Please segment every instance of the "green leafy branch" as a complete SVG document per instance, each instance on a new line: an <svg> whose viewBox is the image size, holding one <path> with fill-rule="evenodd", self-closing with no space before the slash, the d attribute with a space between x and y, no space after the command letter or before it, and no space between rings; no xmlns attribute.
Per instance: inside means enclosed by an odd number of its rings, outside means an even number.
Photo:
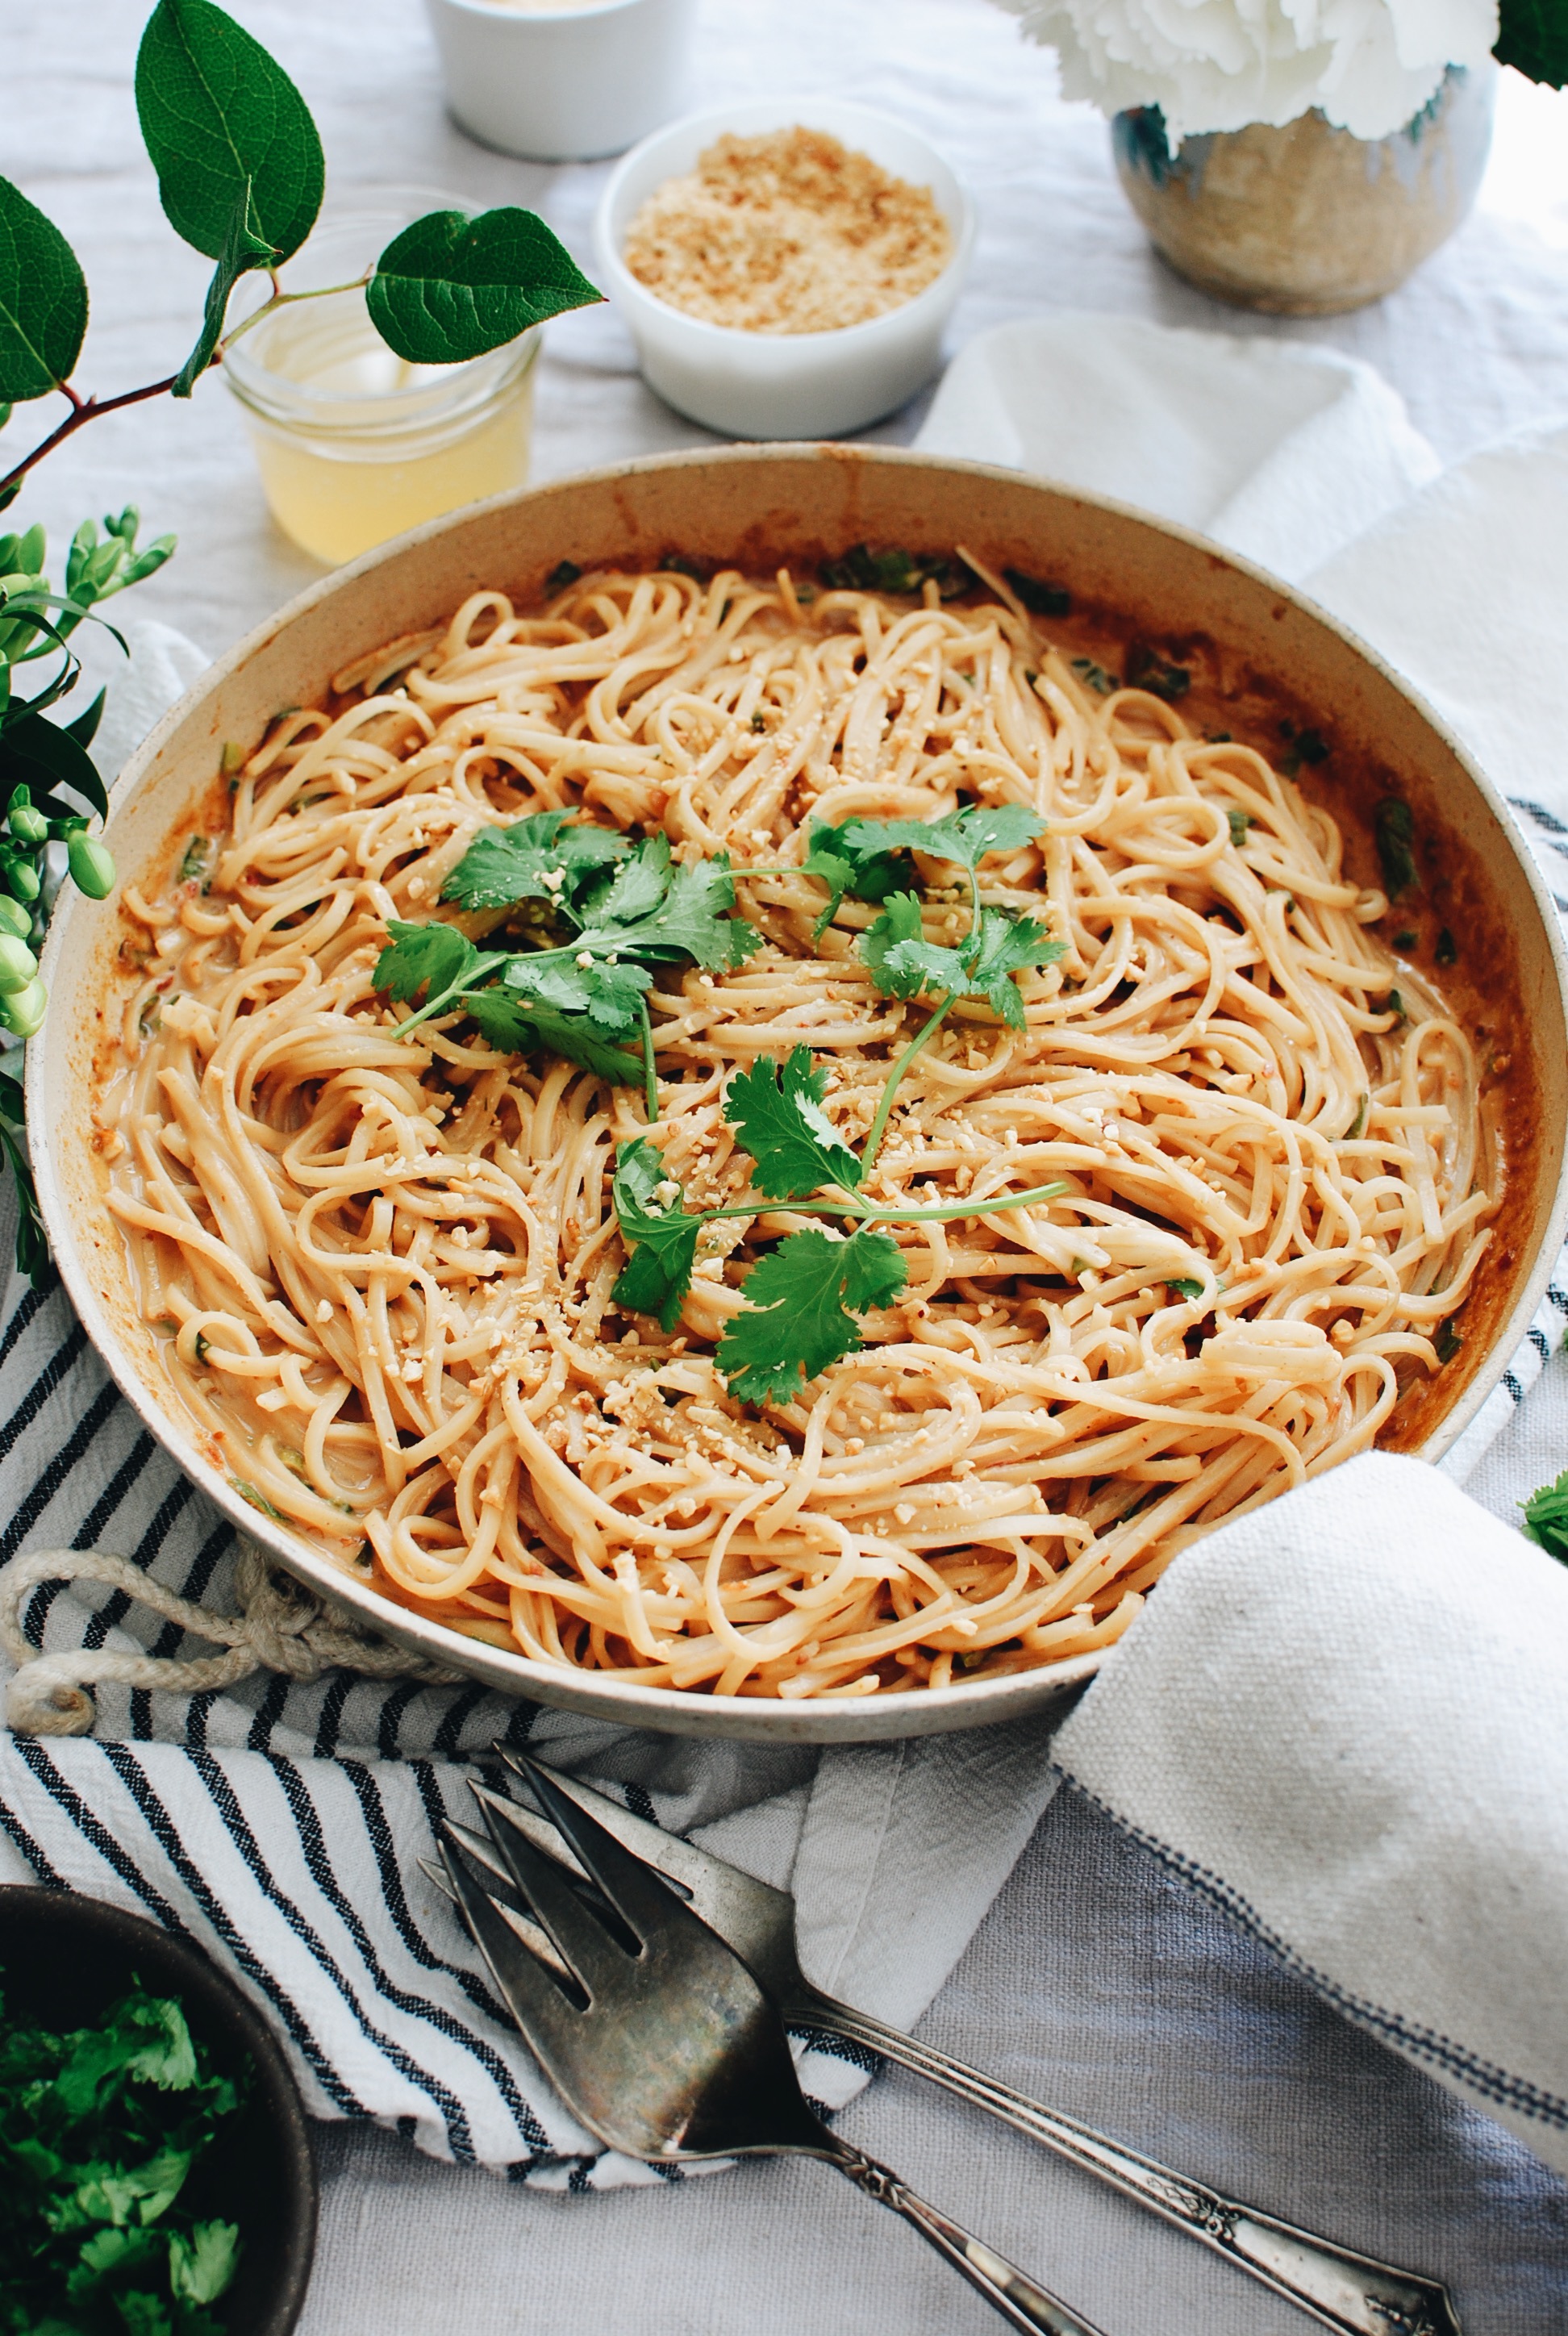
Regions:
<svg viewBox="0 0 1568 2336"><path fill-rule="evenodd" d="M79 259L59 229L9 181L0 179L0 423L14 404L62 394L70 407L61 423L0 478L0 509L12 501L30 469L91 420L166 394L183 399L234 340L285 304L363 286L374 326L398 355L414 364L452 365L480 356L552 316L600 297L541 219L516 207L498 208L471 219L460 212L432 212L402 231L354 285L285 294L276 273L304 244L320 210L326 172L319 135L303 96L268 52L211 0L158 0L142 34L134 78L137 112L166 215L180 238L215 263L198 337L180 367L156 381L102 398L77 391L72 381L88 325L88 287ZM271 277L271 295L224 338L229 305L239 283L257 271Z"/></svg>

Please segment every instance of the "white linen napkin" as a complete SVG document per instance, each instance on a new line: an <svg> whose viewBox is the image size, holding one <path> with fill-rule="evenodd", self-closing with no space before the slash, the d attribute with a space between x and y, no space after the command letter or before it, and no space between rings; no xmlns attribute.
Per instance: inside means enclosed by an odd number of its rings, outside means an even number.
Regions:
<svg viewBox="0 0 1568 2336"><path fill-rule="evenodd" d="M1568 1571L1419 1462L1371 1453L1215 1533L1183 1552L1056 1740L1055 1758L1074 1785L1355 2021L1511 2127L1540 2156L1568 2173L1568 2023L1563 1997L1568 1920Z"/></svg>
<svg viewBox="0 0 1568 2336"><path fill-rule="evenodd" d="M1329 347L1166 327L1136 317L1067 312L1003 325L975 337L952 361L915 443L924 453L993 462L1121 499L1198 530L1294 581L1439 472L1437 455L1409 422L1402 400L1373 368Z"/></svg>

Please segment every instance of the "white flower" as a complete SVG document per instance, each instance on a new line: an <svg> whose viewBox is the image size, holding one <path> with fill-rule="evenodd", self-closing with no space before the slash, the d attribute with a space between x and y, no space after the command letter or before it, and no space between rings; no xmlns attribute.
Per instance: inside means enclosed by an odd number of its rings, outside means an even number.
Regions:
<svg viewBox="0 0 1568 2336"><path fill-rule="evenodd" d="M1144 105L1161 106L1173 148L1184 137L1261 122L1281 125L1318 106L1330 122L1366 140L1380 139L1407 124L1434 95L1448 65L1484 66L1498 35L1498 0L998 0L1022 19L1026 34L1059 51L1065 95L1091 101L1107 113Z"/></svg>

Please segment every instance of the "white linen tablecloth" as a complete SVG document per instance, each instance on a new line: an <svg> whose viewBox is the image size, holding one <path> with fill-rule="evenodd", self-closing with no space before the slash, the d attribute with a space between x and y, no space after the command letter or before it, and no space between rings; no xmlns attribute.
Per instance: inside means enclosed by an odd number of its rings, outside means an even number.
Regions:
<svg viewBox="0 0 1568 2336"><path fill-rule="evenodd" d="M1568 2190L1506 2134L1349 2027L1070 1793L1060 1794L924 2030L1018 2085L1260 2205L1450 2279L1468 2336L1548 2336L1568 2319ZM1073 307L1335 346L1378 366L1446 463L1509 431L1568 416L1568 171L1541 159L1567 146L1568 104L1505 81L1496 161L1478 217L1403 293L1359 316L1298 325L1235 316L1181 285L1153 259L1114 182L1104 123L1057 99L1051 59L1019 44L1011 21L973 0L707 0L691 102L767 89L832 89L901 112L942 143L976 190L982 231L951 340L1022 316ZM816 2166L771 2164L679 2190L557 2200L419 2158L394 2136L325 2128L323 2242L301 2336L419 2336L439 2326L518 2336L837 2336L842 2330L975 2336L996 2321L911 2235ZM207 268L167 229L134 126L129 78L141 11L79 0L8 29L5 169L56 217L86 259L94 303L85 379L108 390L152 376L185 349ZM1058 2287L1117 2336L1283 2336L1304 2322L1200 2251L1025 2144L894 2073L847 2113L845 2129ZM133 604L218 650L319 572L270 529L237 413L214 383L186 411L158 405L98 424L42 473L26 506L62 541L83 514L139 500L152 531L177 530L181 552ZM335 186L395 180L541 206L582 257L603 168L544 170L483 151L451 128L418 0L232 3L289 67L318 113ZM535 476L706 440L643 388L618 320L598 310L553 326L541 371ZM1568 1458L1568 1366L1557 1360L1469 1486L1501 1514ZM927 410L924 399L872 435L907 443Z"/></svg>

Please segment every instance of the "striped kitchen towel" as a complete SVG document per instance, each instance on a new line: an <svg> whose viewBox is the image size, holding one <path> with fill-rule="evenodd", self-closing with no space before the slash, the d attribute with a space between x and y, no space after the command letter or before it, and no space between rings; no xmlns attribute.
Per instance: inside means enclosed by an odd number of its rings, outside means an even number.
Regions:
<svg viewBox="0 0 1568 2336"><path fill-rule="evenodd" d="M864 1747L749 1747L637 1734L463 1684L436 1686L328 1669L307 1680L272 1671L188 1698L112 1682L99 1686L93 1737L0 1737L0 1881L36 1881L110 1900L191 1938L228 1969L280 2034L313 2114L394 2126L428 2151L558 2188L652 2181L651 2170L603 2152L566 2114L531 2061L447 1902L420 1870L443 1815L472 1816L469 1780L505 1781L488 1751L493 1740L530 1747L767 1879L795 1890L803 1961L818 1981L901 2027L917 2020L965 1947L1054 1791L1044 1724ZM232 1612L238 1537L169 1459L118 1394L59 1290L43 1296L12 1278L0 1320L0 1563L32 1547L121 1551L158 1584ZM40 1651L106 1648L167 1657L211 1651L116 1588L42 1582L22 1607L24 1637ZM842 2107L877 2065L860 2047L819 2035L803 2040L803 2081L827 2109Z"/></svg>

